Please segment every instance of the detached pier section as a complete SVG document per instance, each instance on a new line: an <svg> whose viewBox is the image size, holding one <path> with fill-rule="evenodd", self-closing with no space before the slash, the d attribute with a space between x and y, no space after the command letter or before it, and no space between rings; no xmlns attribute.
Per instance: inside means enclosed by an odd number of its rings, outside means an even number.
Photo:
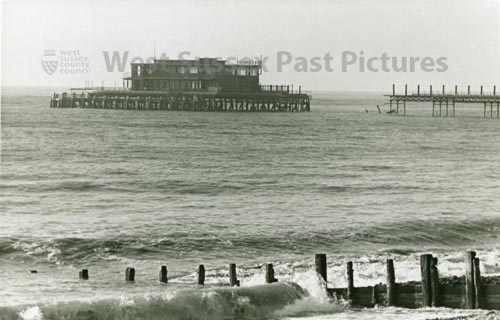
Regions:
<svg viewBox="0 0 500 320"><path fill-rule="evenodd" d="M392 94L385 96L389 98L390 113L406 115L406 104L409 102L432 102L432 117L448 116L453 117L456 115L456 103L483 104L483 117L500 118L500 96L496 91L496 86L493 86L492 92L485 93L482 85L480 91L472 93L469 85L466 92L459 92L457 85L452 92L447 91L444 85L437 90L433 90L432 84L427 92L422 92L419 84L416 91L408 94L407 84L405 86L404 93L396 93L395 85L393 83Z"/></svg>
<svg viewBox="0 0 500 320"><path fill-rule="evenodd" d="M302 91L300 85L297 92L288 85L261 85L259 79L262 68L260 62L234 64L214 58L200 58L196 60L178 60L158 59L151 63L131 63L131 72L123 76L123 88L86 87L72 89L71 93L54 94L50 104L51 108L79 108L102 109L142 110L203 111L234 111L257 112L293 112L310 111L310 96Z"/></svg>
<svg viewBox="0 0 500 320"><path fill-rule="evenodd" d="M276 112L301 112L310 111L310 98L307 94L297 93L229 93L214 94L202 93L169 93L157 92L100 90L69 94L65 93L59 94L54 93L50 103L50 108L77 108L100 109L143 110L195 111Z"/></svg>

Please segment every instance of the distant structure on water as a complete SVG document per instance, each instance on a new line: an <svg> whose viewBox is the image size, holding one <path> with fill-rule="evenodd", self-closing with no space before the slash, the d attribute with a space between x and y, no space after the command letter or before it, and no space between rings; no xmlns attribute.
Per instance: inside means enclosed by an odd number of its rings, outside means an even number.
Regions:
<svg viewBox="0 0 500 320"><path fill-rule="evenodd" d="M131 63L131 72L124 75L123 80L123 88L112 88L87 86L83 88L72 88L70 93L54 94L51 100L50 108L94 108L117 109L150 110L211 111L288 112L310 111L310 96L302 91L300 85L297 92L293 90L293 86L287 85L260 85L260 76L262 68L260 62L239 63L233 64L214 58L201 58L196 60L172 60L158 59L151 63Z"/></svg>

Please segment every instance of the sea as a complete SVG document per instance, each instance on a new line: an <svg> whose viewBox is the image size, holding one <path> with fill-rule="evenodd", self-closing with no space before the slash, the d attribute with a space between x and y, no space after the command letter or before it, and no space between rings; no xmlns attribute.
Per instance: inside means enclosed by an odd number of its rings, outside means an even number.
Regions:
<svg viewBox="0 0 500 320"><path fill-rule="evenodd" d="M0 249L0 320L81 319L323 319L499 319L499 312L429 308L417 310L390 308L359 309L328 297L314 269L314 254L328 254L328 287L346 287L345 264L353 261L356 287L385 283L385 260L394 258L396 282L420 280L419 255L428 252L438 257L440 276L463 276L465 250L475 250L481 261L481 273L486 276L500 275L500 120L483 116L483 105L456 105L456 117L433 117L431 104L407 104L406 116L386 113L390 109L382 92L312 92L311 112L293 113L196 112L75 109L49 109L50 94L62 88L3 88L1 100ZM229 263L235 263L241 288L228 288ZM273 263L278 284L265 286L265 264ZM206 267L206 284L202 289L195 284L200 263ZM161 265L168 266L168 284L158 283L158 273ZM136 268L135 283L125 282L125 268ZM80 281L78 275L80 270L89 269L89 281Z"/></svg>

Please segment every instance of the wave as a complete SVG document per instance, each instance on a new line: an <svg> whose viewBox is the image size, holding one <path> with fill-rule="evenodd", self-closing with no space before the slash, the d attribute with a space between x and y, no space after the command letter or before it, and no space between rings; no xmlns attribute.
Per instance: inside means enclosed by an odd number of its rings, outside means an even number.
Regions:
<svg viewBox="0 0 500 320"><path fill-rule="evenodd" d="M285 230L271 234L264 231L248 233L221 232L225 229L218 229L211 232L199 232L195 234L188 232L150 232L146 235L137 236L131 235L108 238L86 238L70 237L62 238L8 237L0 238L0 259L21 259L27 256L45 262L60 264L73 264L79 262L96 262L104 260L125 258L132 259L162 259L166 257L178 257L180 253L185 257L197 257L201 253L208 254L224 252L231 256L248 259L248 251L256 257L275 256L275 252L281 252L283 257L287 256L308 255L318 251L357 255L376 252L383 252L404 255L415 253L415 248L455 251L472 247L477 249L494 247L500 245L500 217L471 220L419 220L388 224L378 223L361 228L326 229L313 232L298 232Z"/></svg>
<svg viewBox="0 0 500 320"><path fill-rule="evenodd" d="M1 319L16 320L20 319L39 320L47 319L56 320L60 319L69 320L76 319L80 320L87 319L91 320L110 319L146 319L151 320L160 319L205 320L228 319L264 319L271 318L276 311L310 295L296 283L275 283L250 287L232 288L187 289L161 295L126 297L119 299L106 299L88 302L77 301L29 306L7 307L0 308Z"/></svg>

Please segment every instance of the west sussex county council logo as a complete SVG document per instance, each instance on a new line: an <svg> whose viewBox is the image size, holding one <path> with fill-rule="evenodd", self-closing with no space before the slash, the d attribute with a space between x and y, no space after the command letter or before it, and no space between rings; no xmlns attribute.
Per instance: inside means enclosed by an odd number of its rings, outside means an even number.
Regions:
<svg viewBox="0 0 500 320"><path fill-rule="evenodd" d="M44 54L41 58L42 64L42 66L45 72L50 75L52 74L57 70L59 62L59 59L56 55L56 51L51 49L47 50L44 50Z"/></svg>

